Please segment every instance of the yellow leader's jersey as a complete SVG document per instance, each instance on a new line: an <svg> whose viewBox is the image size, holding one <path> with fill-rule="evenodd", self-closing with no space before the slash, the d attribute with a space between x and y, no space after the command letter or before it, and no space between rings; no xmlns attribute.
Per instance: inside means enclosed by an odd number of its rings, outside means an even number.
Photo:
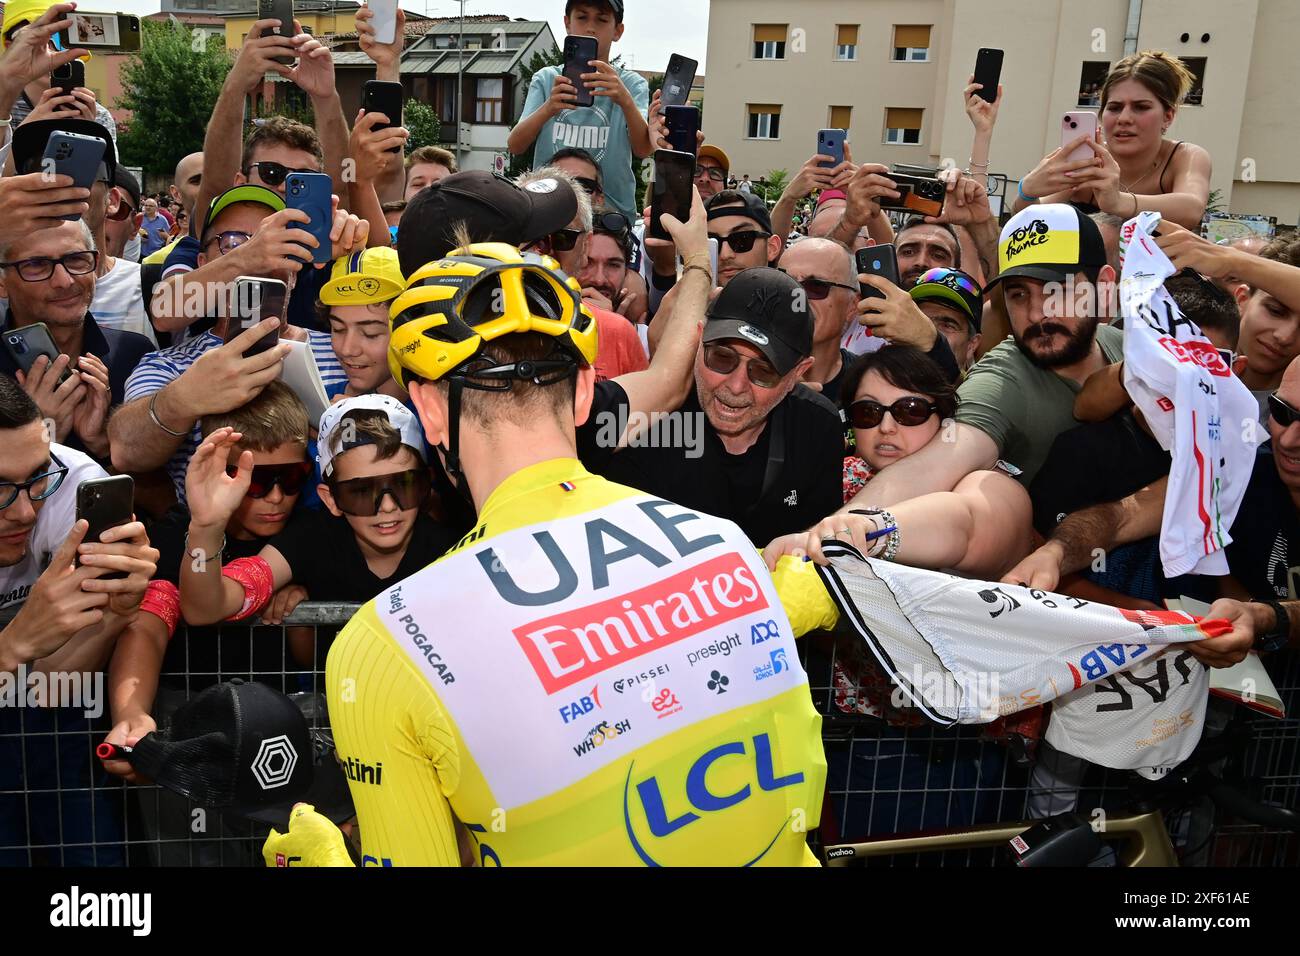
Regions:
<svg viewBox="0 0 1300 956"><path fill-rule="evenodd" d="M483 506L478 526L444 558L365 605L336 639L327 658L329 717L357 810L365 865L460 865L456 820L472 835L480 863L495 865L815 865L805 833L818 825L825 775L820 723L793 646L793 636L833 625L839 613L810 565L788 560L770 577L752 546L733 524L664 502L590 474L574 459L556 459L521 470L501 485Z"/></svg>

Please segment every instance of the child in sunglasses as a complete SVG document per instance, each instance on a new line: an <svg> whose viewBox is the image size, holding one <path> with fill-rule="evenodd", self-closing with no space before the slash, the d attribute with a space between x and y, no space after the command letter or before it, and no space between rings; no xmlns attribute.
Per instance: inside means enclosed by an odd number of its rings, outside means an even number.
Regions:
<svg viewBox="0 0 1300 956"><path fill-rule="evenodd" d="M320 423L318 446L323 483L317 487L329 513L301 511L254 556L222 566L217 558L225 529L256 481L253 454L246 450L235 455L242 435L228 427L209 434L191 462L187 482L191 514L187 547L194 560L182 566L180 594L184 617L192 626L249 618L267 606L275 592L294 582L317 600L363 602L439 557L456 539L456 533L423 514L431 486L420 429L413 414L400 402L388 396L368 395L344 400L327 409Z"/></svg>

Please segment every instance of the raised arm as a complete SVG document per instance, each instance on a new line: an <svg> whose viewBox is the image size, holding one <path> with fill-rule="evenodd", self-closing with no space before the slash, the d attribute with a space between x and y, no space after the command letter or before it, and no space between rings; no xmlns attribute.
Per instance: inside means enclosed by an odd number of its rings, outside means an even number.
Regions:
<svg viewBox="0 0 1300 956"><path fill-rule="evenodd" d="M375 80L401 83L400 60L405 38L405 14L399 5L396 10L396 26L394 40L391 44L381 44L376 41L374 28L370 23L375 13L367 6L358 7L355 19L359 46L376 65ZM404 194L405 172L401 154L397 154L395 163L391 163L373 180L379 203L402 200ZM402 125L403 119L393 119L394 124ZM372 224L372 242L376 231Z"/></svg>

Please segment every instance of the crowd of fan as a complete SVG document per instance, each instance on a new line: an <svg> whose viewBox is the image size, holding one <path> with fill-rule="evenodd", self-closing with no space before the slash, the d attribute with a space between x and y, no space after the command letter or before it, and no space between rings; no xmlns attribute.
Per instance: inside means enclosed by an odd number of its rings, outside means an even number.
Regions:
<svg viewBox="0 0 1300 956"><path fill-rule="evenodd" d="M610 142L599 154L563 146L553 127L573 106L574 88L555 67L537 72L509 148L535 161L518 181L458 168L452 152L427 146L402 157L408 131L380 114L343 115L328 47L305 32L288 39L259 21L239 51L208 125L204 149L179 161L167 196L148 196L116 160L114 133L90 90L50 88L50 70L71 57L49 44L68 3L4 24L0 108L5 121L0 200L0 329L45 323L61 355L25 370L0 348L0 609L18 612L0 633L0 670L107 671L112 743L125 744L154 729L205 673L213 680L312 666L323 652L307 629L266 647L221 622L281 622L303 600L363 602L443 555L474 523L388 367L388 305L415 270L471 242L502 242L555 259L599 321L598 395L577 442L586 468L678 503L734 520L770 559L839 534L899 562L1049 589L1135 609L1181 594L1240 601L1293 600L1300 548L1300 240L1213 244L1199 237L1212 166L1205 149L1165 137L1191 79L1175 57L1146 51L1117 62L1098 95L1105 142L1086 140L1093 156L1072 162L1058 149L1022 178L1013 211L1047 209L1079 232L1078 257L1054 272L1092 291L1092 306L1064 316L1045 308L1044 276L999 275L1001 225L990 208L986 170L1002 97L987 103L972 84L961 93L975 132L969 168L944 171L948 197L943 216L892 220L879 201L897 194L887 166L811 156L772 207L733 178L726 152L700 138L691 217L665 220L671 240L646 238L648 214L636 211L632 165L667 144L659 102L638 74L609 64L623 18L604 0L566 4L566 27L597 38L601 54L588 79ZM1233 358L1235 373L1259 400L1259 422L1268 433L1231 534L1229 577L1165 580L1156 548L1171 460L1132 412L1122 385L1123 334L1113 311L1122 222L1142 210L1161 214L1159 245L1181 271L1167 286L1185 314ZM85 787L102 774L77 742L56 747L48 733L90 729L64 710L42 715L0 712L0 863L27 844L112 842L94 790L78 804L22 800L42 780ZM78 484L113 472L134 475L137 519L90 542L74 516ZM331 264L314 267L305 214L284 204L286 175L322 171L334 179ZM40 169L48 136L60 130L101 137L108 145L98 182L88 192ZM223 290L242 277L280 278L291 285L286 314L230 336ZM244 131L244 101L272 72L295 84L312 102L317 128L275 117ZM865 661L836 663L837 708L909 724ZM286 361L305 344L331 405L319 422L283 376ZM380 79L397 79L403 38L379 45L363 6L356 29ZM854 252L881 242L896 245L901 284L857 272ZM1214 611L1265 632L1277 626L1267 605L1224 602ZM1196 652L1213 667L1239 659L1245 646L1208 641ZM861 507L888 508L900 534L868 543L878 521ZM682 441L657 441L646 423L675 412ZM694 294L682 275L709 270L713 297ZM261 352L249 348L278 326L279 343ZM128 764L108 761L107 772L133 779Z"/></svg>

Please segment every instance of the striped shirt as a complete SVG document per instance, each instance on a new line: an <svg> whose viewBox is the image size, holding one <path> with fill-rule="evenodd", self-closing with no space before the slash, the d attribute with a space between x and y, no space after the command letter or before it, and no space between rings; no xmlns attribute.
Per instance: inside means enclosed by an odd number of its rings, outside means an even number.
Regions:
<svg viewBox="0 0 1300 956"><path fill-rule="evenodd" d="M180 377L207 351L222 344L222 339L209 331L180 345L150 353L143 358L126 383L125 403L152 395ZM308 330L309 343L327 394L332 394L346 387L346 375L331 346L330 335ZM167 472L173 481L178 501L185 505L185 477L189 460L202 441L201 422L196 422L190 435L184 439L166 465Z"/></svg>

